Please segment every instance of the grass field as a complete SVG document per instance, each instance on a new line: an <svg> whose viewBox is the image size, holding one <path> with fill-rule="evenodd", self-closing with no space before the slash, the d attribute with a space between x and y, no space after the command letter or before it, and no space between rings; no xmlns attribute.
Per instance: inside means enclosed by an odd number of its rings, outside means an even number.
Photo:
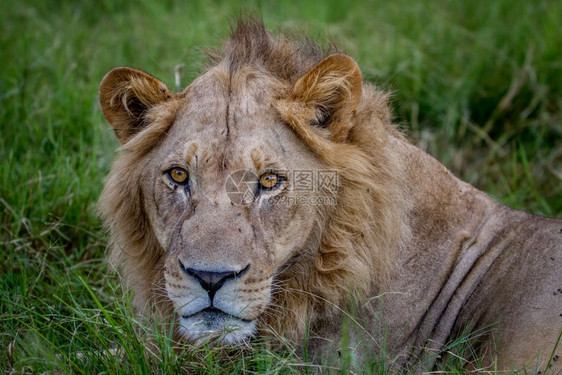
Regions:
<svg viewBox="0 0 562 375"><path fill-rule="evenodd" d="M6 0L0 2L0 370L7 373L173 373L185 370L204 373L298 373L303 363L290 353L272 354L264 345L225 360L210 348L181 356L171 349L166 330L153 330L136 320L116 276L104 262L106 239L96 215L95 204L118 143L101 115L97 100L97 87L105 72L116 66L132 66L150 72L174 87L173 66L185 62L182 88L200 73L204 60L200 47L217 46L228 34L230 21L247 12L260 13L269 29L305 32L322 41L334 39L343 50L356 58L366 79L393 91L396 120L413 141L445 163L453 172L508 205L543 215L562 218L562 3L555 1L501 0L395 1L252 1L242 6L234 0L222 1L104 1ZM150 357L134 332L140 329L155 340L160 352L156 359ZM462 360L442 363L439 370L461 373ZM105 355L104 350L120 347L124 357ZM384 360L377 369L357 369L353 371L384 373Z"/></svg>

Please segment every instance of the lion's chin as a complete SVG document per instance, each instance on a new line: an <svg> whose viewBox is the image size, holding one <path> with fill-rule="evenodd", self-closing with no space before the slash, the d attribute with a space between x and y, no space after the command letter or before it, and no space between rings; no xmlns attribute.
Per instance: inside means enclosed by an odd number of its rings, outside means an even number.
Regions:
<svg viewBox="0 0 562 375"><path fill-rule="evenodd" d="M244 320L225 313L216 309L206 309L195 314L188 316L179 316L179 333L192 343L199 345L211 341L214 343L233 346L246 342L255 334L256 326L255 320Z"/></svg>

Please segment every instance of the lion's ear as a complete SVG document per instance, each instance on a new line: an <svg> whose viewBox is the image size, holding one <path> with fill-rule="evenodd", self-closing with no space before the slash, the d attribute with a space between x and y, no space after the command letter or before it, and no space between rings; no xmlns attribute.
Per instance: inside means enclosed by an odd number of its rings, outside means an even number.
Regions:
<svg viewBox="0 0 562 375"><path fill-rule="evenodd" d="M151 75L135 69L123 67L113 69L106 74L102 80L99 91L100 104L104 115L107 120L112 126L118 139L124 144L134 135L146 126L146 115L149 109L162 102L171 99L172 94L166 85Z"/></svg>
<svg viewBox="0 0 562 375"><path fill-rule="evenodd" d="M344 54L333 54L322 60L296 82L291 95L292 99L300 101L309 107L314 108L313 118L309 120L312 126L328 129L331 139L335 141L342 141L346 139L351 126L350 120L361 99L362 91L362 76L358 65L352 58Z"/></svg>

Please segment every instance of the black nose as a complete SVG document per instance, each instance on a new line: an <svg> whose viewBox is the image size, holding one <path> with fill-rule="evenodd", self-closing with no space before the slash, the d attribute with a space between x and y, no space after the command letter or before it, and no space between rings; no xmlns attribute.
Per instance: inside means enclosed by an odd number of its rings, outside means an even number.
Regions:
<svg viewBox="0 0 562 375"><path fill-rule="evenodd" d="M225 282L231 279L242 277L248 270L250 266L249 263L246 267L239 271L216 272L199 270L185 267L181 261L179 261L181 269L188 275L196 279L200 284L208 293L212 304L215 293L222 287Z"/></svg>

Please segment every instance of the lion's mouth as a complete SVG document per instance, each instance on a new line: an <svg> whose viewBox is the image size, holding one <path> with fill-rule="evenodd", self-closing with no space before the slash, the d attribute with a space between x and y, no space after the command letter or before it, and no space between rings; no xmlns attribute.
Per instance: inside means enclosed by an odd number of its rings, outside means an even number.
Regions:
<svg viewBox="0 0 562 375"><path fill-rule="evenodd" d="M256 324L254 320L249 320L226 313L223 311L214 307L209 307L190 315L182 315L180 318L180 332L191 341L204 341L208 339L217 339L221 342L228 345L236 344L246 341L254 334Z"/></svg>
<svg viewBox="0 0 562 375"><path fill-rule="evenodd" d="M182 319L188 319L194 317L198 317L202 320L207 322L220 321L227 319L232 320L238 320L245 323L251 323L252 320L245 319L225 312L217 308L213 307L209 307L193 314L187 315L182 315Z"/></svg>

